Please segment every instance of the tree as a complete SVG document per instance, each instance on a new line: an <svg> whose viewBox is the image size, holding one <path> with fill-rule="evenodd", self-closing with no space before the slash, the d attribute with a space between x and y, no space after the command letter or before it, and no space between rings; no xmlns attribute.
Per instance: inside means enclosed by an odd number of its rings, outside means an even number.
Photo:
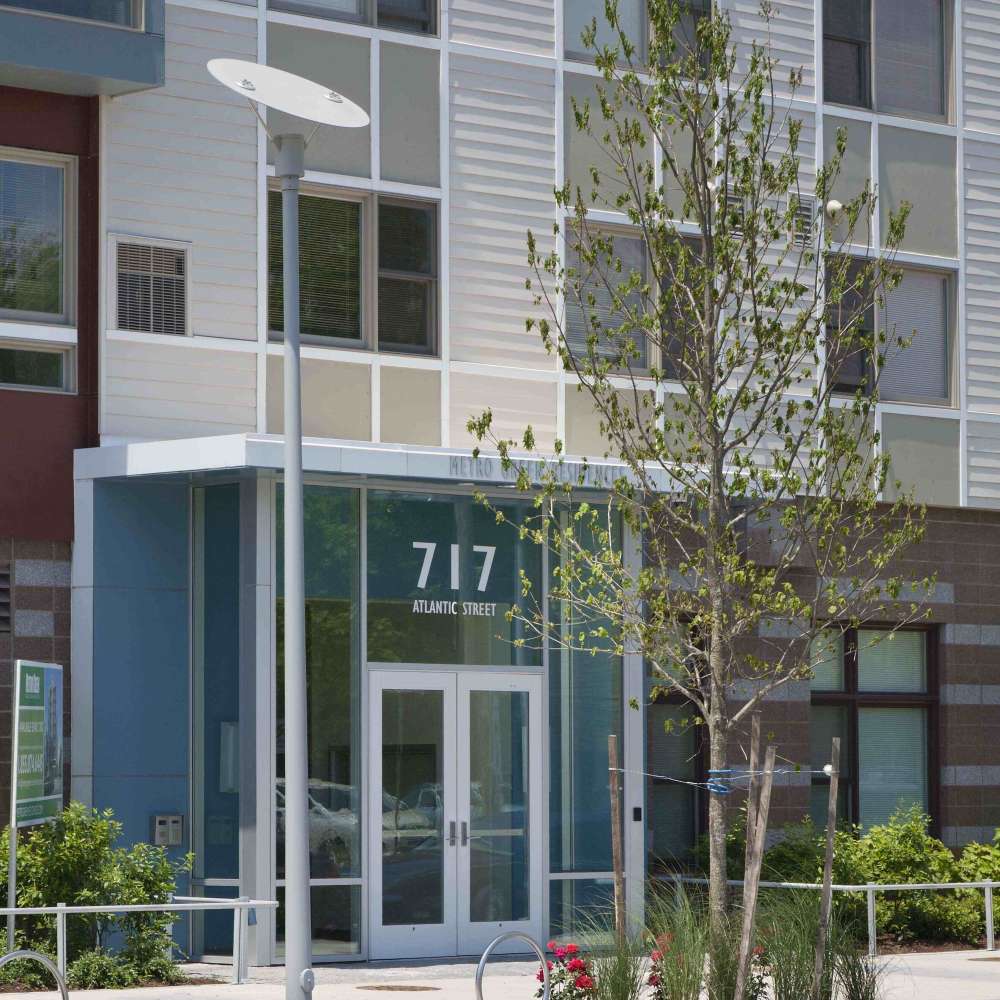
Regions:
<svg viewBox="0 0 1000 1000"><path fill-rule="evenodd" d="M608 461L567 466L562 443L540 461L531 426L518 442L497 437L489 410L468 422L478 441L496 449L521 488L535 495L534 515L517 528L554 552L548 616L526 579L521 604L511 612L529 627L531 640L585 651L640 652L660 688L681 696L704 731L712 769L726 767L739 726L767 696L794 679L809 678L831 635L876 620L903 624L922 617L921 600L933 580L907 580L896 560L923 535L924 510L892 478L874 421L883 366L910 338L871 321L901 277L892 263L905 227L906 205L890 217L881 253L869 249L877 195L870 183L842 204L832 197L847 139L841 132L833 159L813 174L802 162L803 121L794 114L801 71L779 80L777 61L766 42L742 43L724 13L696 15L692 1L648 0L650 39L645 57L627 35L613 0L607 0L600 44L596 21L583 34L600 75L593 101L574 101L575 128L594 142L598 160L581 183L554 192L560 220L553 235L528 233L529 280L540 314L527 320L594 408ZM709 796L710 910L717 929L726 907L725 800ZM625 213L634 243L594 220L601 208ZM631 565L622 539L642 539L642 566ZM764 2L759 36L766 38L776 12ZM593 481L603 470L607 483L595 495Z"/></svg>

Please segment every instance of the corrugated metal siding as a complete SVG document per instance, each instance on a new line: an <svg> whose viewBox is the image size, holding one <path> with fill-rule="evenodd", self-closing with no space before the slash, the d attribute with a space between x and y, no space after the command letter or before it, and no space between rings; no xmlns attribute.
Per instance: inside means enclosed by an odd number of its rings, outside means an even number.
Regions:
<svg viewBox="0 0 1000 1000"><path fill-rule="evenodd" d="M969 502L971 506L987 507L1000 509L1000 423L982 421L969 423L967 430L968 450L968 482Z"/></svg>
<svg viewBox="0 0 1000 1000"><path fill-rule="evenodd" d="M1000 63L997 59L997 53L1000 49L1000 7L995 0L963 0L962 15L964 63L964 111L966 127L985 131L1000 132Z"/></svg>
<svg viewBox="0 0 1000 1000"><path fill-rule="evenodd" d="M493 411L492 430L498 438L520 441L528 424L533 428L538 450L551 453L554 447L556 428L556 385L545 381L485 376L456 372L450 375L450 400L451 446L473 448L479 444L465 429L470 417L478 417L488 408Z"/></svg>
<svg viewBox="0 0 1000 1000"><path fill-rule="evenodd" d="M554 55L554 0L453 0L449 10L449 37L453 41L524 53L547 55Z"/></svg>
<svg viewBox="0 0 1000 1000"><path fill-rule="evenodd" d="M256 60L256 21L252 18L224 15L166 4L166 85L162 89L121 97L107 104L107 214L109 231L191 242L191 333L251 340L256 338L257 233L256 228L256 125L247 105L211 78L204 66L209 58L224 56Z"/></svg>
<svg viewBox="0 0 1000 1000"><path fill-rule="evenodd" d="M127 437L172 438L253 431L256 424L256 354L242 351L223 351L196 347L180 338L153 344L141 341L108 340L105 349L104 415L101 434Z"/></svg>
<svg viewBox="0 0 1000 1000"><path fill-rule="evenodd" d="M965 193L966 313L967 397L970 410L1000 413L1000 284L1000 144L967 141L965 148Z"/></svg>
<svg viewBox="0 0 1000 1000"><path fill-rule="evenodd" d="M789 77L792 71L802 70L802 82L795 94L799 99L815 100L815 79L814 20L815 6L813 0L778 0L774 3L775 15L770 22L769 32L773 55L779 60L775 73L775 89L778 94L787 94ZM729 11L733 29L733 41L737 43L741 66L745 65L753 41L763 41L765 23L761 17L759 0L723 0L723 6Z"/></svg>
<svg viewBox="0 0 1000 1000"><path fill-rule="evenodd" d="M536 232L543 250L550 245L555 211L553 192L555 181L555 94L553 70L455 55L450 63L450 283L450 338L452 359L534 368L554 368L554 363L541 346L537 332L525 330L525 318L537 311L524 283L528 275L526 233L529 228Z"/></svg>

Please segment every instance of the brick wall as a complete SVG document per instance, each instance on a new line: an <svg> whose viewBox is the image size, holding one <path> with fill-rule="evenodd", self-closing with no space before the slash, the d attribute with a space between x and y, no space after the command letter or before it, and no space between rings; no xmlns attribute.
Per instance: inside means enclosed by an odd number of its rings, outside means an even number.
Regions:
<svg viewBox="0 0 1000 1000"><path fill-rule="evenodd" d="M6 824L9 818L13 684L13 667L15 659L28 659L61 664L64 669L64 789L69 790L70 676L70 543L0 538L0 567L10 567L10 630L0 633L0 823Z"/></svg>

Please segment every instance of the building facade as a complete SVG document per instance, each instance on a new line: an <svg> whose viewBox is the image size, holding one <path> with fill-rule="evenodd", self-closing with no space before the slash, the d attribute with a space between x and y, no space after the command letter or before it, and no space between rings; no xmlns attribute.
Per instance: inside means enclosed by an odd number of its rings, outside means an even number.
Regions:
<svg viewBox="0 0 1000 1000"><path fill-rule="evenodd" d="M503 612L517 599L519 574L545 581L549 557L502 530L472 496L481 488L515 511L523 501L494 456L474 458L466 421L491 406L499 435L516 438L529 422L543 451L563 440L571 458L602 452L595 415L523 320L534 308L526 288L526 230L552 241L555 187L582 176L594 155L574 129L571 101L594 93L595 76L578 39L600 0L285 0L267 5L223 0L167 0L162 86L96 99L98 216L94 240L97 437L76 453L72 582L72 796L116 811L134 840L148 837L153 815L183 815L196 893L283 896L280 214L267 135L249 107L210 78L204 63L220 56L262 61L330 85L370 111L371 127L317 137L309 146L301 202L311 849L314 951L318 960L474 954L502 929L523 928L539 939L570 929L582 908L606 901L611 871L606 735L618 732L624 758L624 836L629 906L640 910L646 873L684 859L700 828L703 805L690 784L699 777L698 747L663 730L676 705L648 702L643 665L519 647ZM770 36L783 70L804 69L793 111L803 119L803 168L811 174L843 126L850 136L843 191L872 178L885 204L873 238L877 248L890 207L914 203L900 259L906 276L886 308L888 321L918 329L912 364L891 372L877 418L895 470L931 507L928 537L908 558L940 571L931 620L873 658L849 635L810 684L789 685L767 710L785 757L818 763L832 733L846 738L845 814L865 825L884 819L900 799L926 807L949 844L990 835L1000 820L1000 763L991 751L1000 723L1000 214L1000 97L992 83L1000 12L989 0L782 0ZM776 825L798 821L826 792L806 773L784 775L775 800ZM282 911L259 914L253 933L256 962L282 961ZM193 954L225 953L228 928L209 919L188 929ZM756 0L725 0L741 45L760 35ZM642 43L641 4L621 4ZM267 128L278 133L291 122L272 112ZM626 219L605 209L597 220L620 227Z"/></svg>
<svg viewBox="0 0 1000 1000"><path fill-rule="evenodd" d="M98 445L98 259L100 255L100 96L130 92L163 84L162 4L124 0L120 3L54 3L13 3L0 8L0 288L0 411L6 431L0 440L0 686L4 708L0 760L0 811L5 823L9 806L10 744L10 705L14 659L26 658L70 665L70 569L73 532L73 451Z"/></svg>

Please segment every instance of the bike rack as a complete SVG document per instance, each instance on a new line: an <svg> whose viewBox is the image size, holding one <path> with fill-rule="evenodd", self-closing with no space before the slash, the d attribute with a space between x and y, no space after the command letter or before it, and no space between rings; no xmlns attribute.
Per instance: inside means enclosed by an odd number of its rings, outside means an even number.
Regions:
<svg viewBox="0 0 1000 1000"><path fill-rule="evenodd" d="M543 995L542 1000L550 1000L549 972L545 953L537 942L527 934L517 931L512 931L503 934L494 939L486 948L479 962L475 976L475 994L476 1000L483 1000L482 983L488 959L493 950L500 944L508 940L519 939L528 943L539 959L543 975Z"/></svg>
<svg viewBox="0 0 1000 1000"><path fill-rule="evenodd" d="M63 1000L69 1000L69 994L63 977L53 961L43 954L30 950L16 950L0 957L0 967L12 961L21 959L37 961L49 971L55 979Z"/></svg>

